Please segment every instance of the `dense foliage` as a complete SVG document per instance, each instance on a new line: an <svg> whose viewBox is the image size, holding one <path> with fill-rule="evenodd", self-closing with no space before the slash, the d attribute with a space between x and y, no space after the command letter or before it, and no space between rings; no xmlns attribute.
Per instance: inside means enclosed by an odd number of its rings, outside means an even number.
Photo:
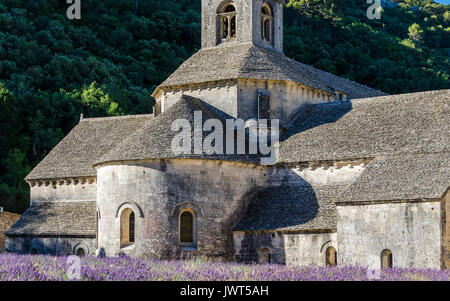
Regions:
<svg viewBox="0 0 450 301"><path fill-rule="evenodd" d="M245 265L234 263L215 263L204 260L182 261L164 261L132 259L126 257L106 258L100 258L90 257L82 259L78 270L76 261L71 258L65 257L10 255L0 255L0 281L65 281L70 280L93 281L242 281L365 281L369 280L382 281L450 281L450 271L435 269L401 269L397 268L371 271L366 268L357 266L351 267L305 267L274 265Z"/></svg>
<svg viewBox="0 0 450 301"><path fill-rule="evenodd" d="M200 47L200 0L120 0L108 1L96 0L82 1L82 20L70 20L66 18L67 3L61 0L1 0L0 8L0 205L11 211L22 212L28 205L27 185L22 179L78 121L80 112L89 117L112 115L149 113L154 102L150 95L154 88ZM289 0L285 10L285 53L300 61L390 93L396 93L449 88L450 20L449 7L422 0L397 1L400 5L383 9L381 20L369 20L365 14L369 4L362 0Z"/></svg>

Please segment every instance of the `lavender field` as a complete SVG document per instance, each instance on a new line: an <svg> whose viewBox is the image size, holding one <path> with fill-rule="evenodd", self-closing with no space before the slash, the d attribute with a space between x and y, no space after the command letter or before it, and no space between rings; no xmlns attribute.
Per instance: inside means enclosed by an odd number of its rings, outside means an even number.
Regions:
<svg viewBox="0 0 450 301"><path fill-rule="evenodd" d="M369 280L398 281L402 280L411 281L450 281L450 270L412 269L391 269L381 271L375 275L368 272L366 268L360 267L341 267L323 268L315 267L311 268L291 267L276 265L243 265L231 263L215 263L204 260L188 261L161 261L130 259L125 257L115 258L101 258L90 257L81 259L80 280L85 281L120 281L124 280L177 281L322 281L364 281ZM64 281L71 280L70 273L72 266L66 257L34 256L0 255L0 281Z"/></svg>

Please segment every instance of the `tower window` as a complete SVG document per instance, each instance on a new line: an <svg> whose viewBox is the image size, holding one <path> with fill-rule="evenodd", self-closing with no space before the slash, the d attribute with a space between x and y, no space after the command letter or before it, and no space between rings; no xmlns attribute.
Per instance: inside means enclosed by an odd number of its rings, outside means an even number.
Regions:
<svg viewBox="0 0 450 301"><path fill-rule="evenodd" d="M273 11L269 3L268 4L267 2L263 4L261 11L261 38L264 42L272 44L273 42Z"/></svg>
<svg viewBox="0 0 450 301"><path fill-rule="evenodd" d="M236 38L236 18L237 14L236 9L234 3L227 2L225 5L221 5L218 12L218 18L220 22L220 39L222 42L230 40Z"/></svg>
<svg viewBox="0 0 450 301"><path fill-rule="evenodd" d="M391 251L387 249L386 249L382 251L381 256L381 267L382 269L391 268L393 267L393 256Z"/></svg>

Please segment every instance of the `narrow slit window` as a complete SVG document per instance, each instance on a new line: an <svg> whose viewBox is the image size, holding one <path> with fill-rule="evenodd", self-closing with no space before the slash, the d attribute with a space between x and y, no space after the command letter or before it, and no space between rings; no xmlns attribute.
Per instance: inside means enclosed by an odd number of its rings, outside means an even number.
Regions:
<svg viewBox="0 0 450 301"><path fill-rule="evenodd" d="M129 220L129 241L130 243L134 243L135 241L135 215L133 211L130 215Z"/></svg>
<svg viewBox="0 0 450 301"><path fill-rule="evenodd" d="M258 118L259 120L266 119L270 119L270 97L268 94L264 93L259 93L258 96Z"/></svg>

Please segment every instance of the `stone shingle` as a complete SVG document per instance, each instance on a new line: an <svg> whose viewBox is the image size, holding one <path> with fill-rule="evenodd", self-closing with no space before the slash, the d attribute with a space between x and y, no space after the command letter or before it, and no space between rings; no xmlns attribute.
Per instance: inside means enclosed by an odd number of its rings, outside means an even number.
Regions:
<svg viewBox="0 0 450 301"><path fill-rule="evenodd" d="M41 236L70 236L95 237L96 233L96 224L95 220L96 208L96 201L81 201L79 202L52 202L34 203L21 217L5 234L8 236L22 236L26 235Z"/></svg>
<svg viewBox="0 0 450 301"><path fill-rule="evenodd" d="M98 160L97 163L102 163L114 161L139 160L150 159L163 159L184 158L211 160L236 161L240 162L255 163L259 162L257 156L233 154L226 155L226 123L223 115L222 116L206 103L198 99L189 96L183 95L183 97L172 106L139 129L116 147ZM209 119L215 119L220 121L224 130L223 141L223 154L215 154L209 155L205 153L199 154L194 154L194 112L202 112L202 125ZM172 150L172 143L173 139L179 132L171 130L174 121L179 119L186 120L190 123L191 129L191 154L175 154ZM203 132L202 138L203 140L211 133L207 132ZM235 141L235 147L238 142Z"/></svg>
<svg viewBox="0 0 450 301"><path fill-rule="evenodd" d="M278 80L288 80L333 93L337 90L344 92L351 98L360 98L387 95L382 92L320 70L315 68L295 61L287 57L282 53L256 46L250 43L245 44L225 45L212 48L202 49L196 53L179 67L160 87L166 87L240 78L245 79Z"/></svg>
<svg viewBox="0 0 450 301"><path fill-rule="evenodd" d="M387 155L446 152L450 152L450 90L437 91L353 100L351 101L312 105L291 126L287 134L283 137L280 149L280 154L282 162L334 161L358 158L370 158Z"/></svg>
<svg viewBox="0 0 450 301"><path fill-rule="evenodd" d="M105 118L94 118L84 119L53 149L32 171L26 178L26 180L53 179L87 176L96 176L96 171L92 166L95 161L125 139L132 133L139 128L147 121L153 118L153 115L136 115L134 116L113 117Z"/></svg>
<svg viewBox="0 0 450 301"><path fill-rule="evenodd" d="M396 157L381 157L376 159L368 165L366 169L358 179L349 189L345 194L345 198L337 200L341 203L346 202L391 201L400 200L435 199L441 199L450 186L450 153L445 153L423 154L415 154Z"/></svg>
<svg viewBox="0 0 450 301"><path fill-rule="evenodd" d="M334 202L338 199L340 194L348 188L348 185L327 185L313 186L303 185L299 186L291 185L283 185L276 187L268 187L259 192L251 204L244 218L234 227L233 231L307 231L330 230L336 229L336 208Z"/></svg>

